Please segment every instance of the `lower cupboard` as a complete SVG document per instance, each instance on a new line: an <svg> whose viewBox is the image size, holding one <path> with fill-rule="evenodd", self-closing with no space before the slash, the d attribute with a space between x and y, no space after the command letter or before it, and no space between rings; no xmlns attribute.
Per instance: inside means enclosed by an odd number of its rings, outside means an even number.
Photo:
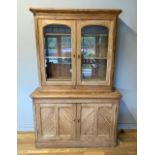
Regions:
<svg viewBox="0 0 155 155"><path fill-rule="evenodd" d="M42 99L33 99L35 126L36 146L39 147L88 147L115 146L117 143L117 120L119 100L117 99Z"/></svg>

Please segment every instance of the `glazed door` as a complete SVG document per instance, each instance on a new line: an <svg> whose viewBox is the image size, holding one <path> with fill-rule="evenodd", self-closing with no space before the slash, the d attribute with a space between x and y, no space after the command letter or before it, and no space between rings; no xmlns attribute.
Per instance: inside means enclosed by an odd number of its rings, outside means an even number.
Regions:
<svg viewBox="0 0 155 155"><path fill-rule="evenodd" d="M77 118L78 122L77 127L77 138L85 143L89 142L99 144L104 142L102 141L106 139L109 140L112 138L110 137L114 137L115 132L114 130L114 126L116 122L116 118L115 113L117 109L117 105L116 104L108 103L103 103L97 104L99 103L95 103L89 104L86 103L82 104L78 104L77 107Z"/></svg>
<svg viewBox="0 0 155 155"><path fill-rule="evenodd" d="M76 125L76 104L47 104L38 103L40 104L36 104L36 112L37 116L36 117L36 121L37 135L39 140L71 140L75 139ZM41 102L43 101L38 101Z"/></svg>
<svg viewBox="0 0 155 155"><path fill-rule="evenodd" d="M40 58L39 56L40 62L40 68L42 85L75 85L76 76L75 65L76 64L75 59L75 21L71 20L50 20L42 19L38 21L39 27L39 34Z"/></svg>
<svg viewBox="0 0 155 155"><path fill-rule="evenodd" d="M89 20L85 21L78 21L77 26L77 40L78 38L77 45L77 53L78 51L77 58L77 67L78 65L77 72L77 81L78 85L110 85L110 77L112 74L113 53L113 40L114 26L114 22L106 20Z"/></svg>

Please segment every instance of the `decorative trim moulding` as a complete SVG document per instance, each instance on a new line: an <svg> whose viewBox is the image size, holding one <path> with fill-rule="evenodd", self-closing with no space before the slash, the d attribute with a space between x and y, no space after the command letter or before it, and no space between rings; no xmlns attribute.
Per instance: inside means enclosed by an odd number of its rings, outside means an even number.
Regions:
<svg viewBox="0 0 155 155"><path fill-rule="evenodd" d="M135 123L118 123L118 129L137 129L137 124ZM34 129L33 124L28 124L30 125L26 125L22 127L18 127L17 130L17 131L21 132L19 131L34 131Z"/></svg>

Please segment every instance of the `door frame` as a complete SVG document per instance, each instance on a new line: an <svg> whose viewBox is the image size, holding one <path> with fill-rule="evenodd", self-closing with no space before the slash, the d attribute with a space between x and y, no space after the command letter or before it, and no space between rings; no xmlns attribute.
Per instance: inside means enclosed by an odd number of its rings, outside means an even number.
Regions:
<svg viewBox="0 0 155 155"><path fill-rule="evenodd" d="M38 19L38 23L39 41L39 50L40 50L38 54L39 54L40 68L41 78L41 82L43 86L50 85L71 85L75 86L76 84L76 53L75 49L76 45L76 35L75 24L75 20L62 20L44 19ZM51 24L56 24L63 25L67 26L71 28L71 55L72 69L71 67L72 72L72 76L71 81L59 80L47 81L46 78L45 64L44 47L44 42L43 27L47 26L48 25L53 25Z"/></svg>
<svg viewBox="0 0 155 155"><path fill-rule="evenodd" d="M110 82L111 78L112 70L113 57L114 45L114 41L113 34L115 30L114 29L114 21L110 20L78 20L77 23L77 84L80 85L96 85L109 86L111 81ZM81 32L82 28L89 25L104 26L108 28L109 29L108 42L107 60L107 64L106 79L105 81L82 81L81 76Z"/></svg>

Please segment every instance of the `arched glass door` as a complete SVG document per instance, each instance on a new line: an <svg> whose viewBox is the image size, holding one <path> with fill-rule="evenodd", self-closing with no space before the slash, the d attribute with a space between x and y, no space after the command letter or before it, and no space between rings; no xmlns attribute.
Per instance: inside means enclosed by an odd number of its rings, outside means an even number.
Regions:
<svg viewBox="0 0 155 155"><path fill-rule="evenodd" d="M48 25L44 27L44 47L45 61L46 75L46 79L49 80L71 80L72 76L72 70L71 43L71 30L68 26L62 25Z"/></svg>
<svg viewBox="0 0 155 155"><path fill-rule="evenodd" d="M41 66L41 75L42 85L75 85L75 56L75 21L68 21L48 20L44 20L39 23L40 24L41 24L39 32L40 37L39 44L41 50L40 54Z"/></svg>
<svg viewBox="0 0 155 155"><path fill-rule="evenodd" d="M113 45L112 40L113 42L112 33L112 26L111 21L90 20L82 21L83 20L79 21L78 20L77 33L78 43L77 47L78 55L77 63L80 67L78 68L77 77L78 85L100 85L109 86L110 84L110 78L111 74L112 62L113 60L109 57L112 57L112 53Z"/></svg>
<svg viewBox="0 0 155 155"><path fill-rule="evenodd" d="M89 25L91 26L86 26L81 29L81 55L82 59L81 66L81 77L82 81L104 81L106 80L107 62L108 41L108 28L107 28L103 26L97 26Z"/></svg>

